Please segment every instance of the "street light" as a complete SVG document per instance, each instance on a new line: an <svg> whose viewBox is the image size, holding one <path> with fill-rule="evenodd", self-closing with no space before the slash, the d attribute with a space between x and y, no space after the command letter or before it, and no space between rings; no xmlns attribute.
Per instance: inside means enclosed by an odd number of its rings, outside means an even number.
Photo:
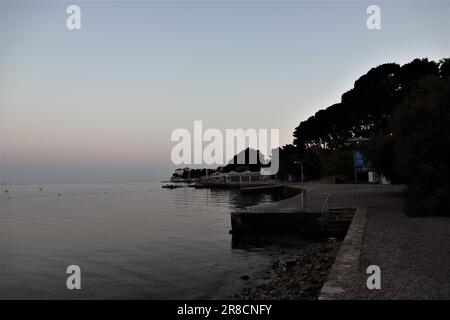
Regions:
<svg viewBox="0 0 450 320"><path fill-rule="evenodd" d="M298 161L294 161L294 164L299 165L300 165L301 169L301 182L304 183L304 179L303 166L302 162Z"/></svg>

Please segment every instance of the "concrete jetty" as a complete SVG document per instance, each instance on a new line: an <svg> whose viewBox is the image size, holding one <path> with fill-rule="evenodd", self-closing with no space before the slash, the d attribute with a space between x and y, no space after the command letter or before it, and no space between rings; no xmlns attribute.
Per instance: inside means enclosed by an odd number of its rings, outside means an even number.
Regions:
<svg viewBox="0 0 450 320"><path fill-rule="evenodd" d="M291 190L292 194L297 194L287 199L268 204L262 204L245 208L238 211L232 212L231 217L232 234L235 236L244 235L282 235L311 236L344 236L355 212L355 208L347 207L330 207L330 195L326 193L308 193L305 187L285 185L283 187Z"/></svg>

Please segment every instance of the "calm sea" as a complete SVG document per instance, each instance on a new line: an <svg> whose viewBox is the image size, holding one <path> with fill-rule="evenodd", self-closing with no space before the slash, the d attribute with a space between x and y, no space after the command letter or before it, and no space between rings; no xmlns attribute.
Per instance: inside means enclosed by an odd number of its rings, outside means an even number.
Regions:
<svg viewBox="0 0 450 320"><path fill-rule="evenodd" d="M270 262L271 248L254 248L236 249L231 247L230 222L230 212L237 208L274 200L268 195L241 195L238 191L185 188L170 190L161 188L161 183L134 184L104 184L29 186L9 186L10 192L1 194L0 234L0 298L18 298L105 299L112 298L173 299L210 298L231 284L242 282L240 277ZM82 291L66 289L66 268L70 265L79 265L82 273Z"/></svg>

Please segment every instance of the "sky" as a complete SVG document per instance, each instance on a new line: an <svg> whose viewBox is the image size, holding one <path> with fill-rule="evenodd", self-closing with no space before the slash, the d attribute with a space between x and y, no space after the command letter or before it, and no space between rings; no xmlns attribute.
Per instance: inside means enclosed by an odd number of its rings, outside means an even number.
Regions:
<svg viewBox="0 0 450 320"><path fill-rule="evenodd" d="M168 178L176 166L170 161L171 149L176 144L169 139L176 128L193 129L193 120L202 120L204 128L231 129L235 128L280 129L280 145L291 143L293 129L318 110L339 102L342 94L353 87L354 81L373 67L387 62L406 63L416 58L436 60L450 56L450 1L444 1L139 1L1 1L1 31L0 40L1 184L35 184L145 181ZM81 8L81 30L69 30L66 26L66 7L75 3ZM381 8L381 30L368 30L366 9L373 3Z"/></svg>

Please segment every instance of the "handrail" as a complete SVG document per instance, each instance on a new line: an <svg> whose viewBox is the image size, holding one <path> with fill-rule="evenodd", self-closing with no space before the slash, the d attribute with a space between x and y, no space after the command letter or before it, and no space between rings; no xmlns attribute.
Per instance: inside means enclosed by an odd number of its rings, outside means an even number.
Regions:
<svg viewBox="0 0 450 320"><path fill-rule="evenodd" d="M322 230L324 229L325 219L328 219L329 210L330 206L330 194L327 194L327 195L324 201L321 211L321 226Z"/></svg>
<svg viewBox="0 0 450 320"><path fill-rule="evenodd" d="M313 195L326 195L325 199L321 208L320 213L321 227L323 231L325 225L325 221L328 220L330 205L330 194L328 193L313 193ZM301 208L305 208L306 204L306 189L302 189L301 197L299 199L299 208L301 205Z"/></svg>
<svg viewBox="0 0 450 320"><path fill-rule="evenodd" d="M329 204L330 194L325 194L327 195L324 201L324 203L321 210L322 214L324 212L326 205L327 207L327 204L329 209Z"/></svg>

